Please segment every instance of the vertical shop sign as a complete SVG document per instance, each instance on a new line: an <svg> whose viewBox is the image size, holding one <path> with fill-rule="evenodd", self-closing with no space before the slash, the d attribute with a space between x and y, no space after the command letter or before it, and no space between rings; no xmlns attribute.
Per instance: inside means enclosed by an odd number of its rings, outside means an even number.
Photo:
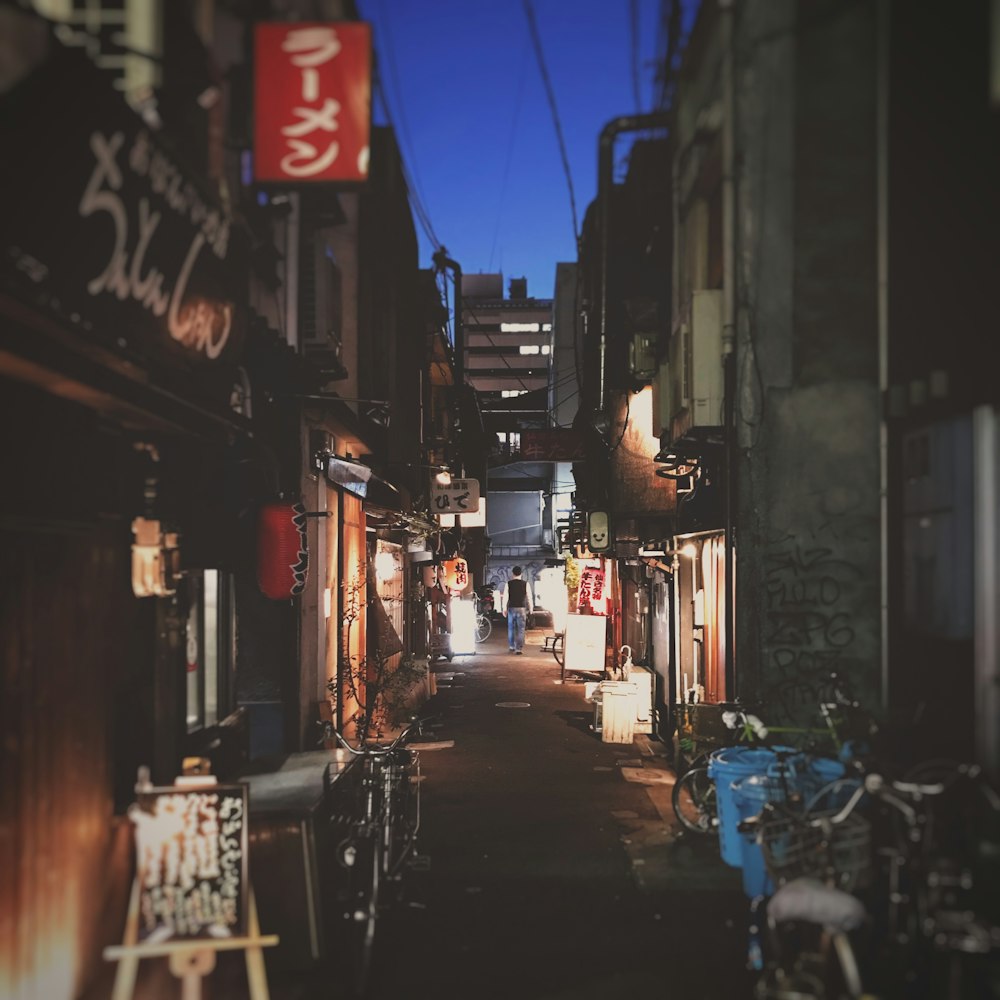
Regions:
<svg viewBox="0 0 1000 1000"><path fill-rule="evenodd" d="M607 597L605 589L605 574L603 569L587 567L581 572L578 593L578 608L582 611L588 611L593 615L607 615Z"/></svg>
<svg viewBox="0 0 1000 1000"><path fill-rule="evenodd" d="M272 22L255 25L254 177L258 182L359 182L367 180L371 121L371 26L363 22Z"/></svg>

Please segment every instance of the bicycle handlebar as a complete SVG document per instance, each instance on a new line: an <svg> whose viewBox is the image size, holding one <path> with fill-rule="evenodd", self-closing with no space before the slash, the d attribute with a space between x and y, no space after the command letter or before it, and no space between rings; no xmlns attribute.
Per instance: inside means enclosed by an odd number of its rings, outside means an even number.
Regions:
<svg viewBox="0 0 1000 1000"><path fill-rule="evenodd" d="M951 781L924 783L891 779L874 771L865 775L861 783L841 809L831 817L827 817L826 821L836 824L844 821L854 810L864 796L870 794L899 811L911 826L915 821L918 814L915 805L925 798L941 795L959 778L963 776L976 777L979 770L977 766L960 765Z"/></svg>
<svg viewBox="0 0 1000 1000"><path fill-rule="evenodd" d="M766 740L769 734L769 728L763 720L752 712L751 707L743 704L738 700L720 703L723 724L730 730L742 729L746 737L751 735L760 740ZM829 672L832 701L821 702L818 706L829 728L833 723L832 712L838 708L858 708L858 701L851 696L850 691L843 678L835 672ZM771 727L777 732L781 732L784 727Z"/></svg>
<svg viewBox="0 0 1000 1000"><path fill-rule="evenodd" d="M332 734L340 745L356 757L365 756L382 756L390 754L399 746L405 743L415 732L422 735L424 725L430 722L434 716L422 718L413 718L407 726L388 744L374 744L365 742L356 747L349 743L340 731L330 723L325 724L328 732Z"/></svg>

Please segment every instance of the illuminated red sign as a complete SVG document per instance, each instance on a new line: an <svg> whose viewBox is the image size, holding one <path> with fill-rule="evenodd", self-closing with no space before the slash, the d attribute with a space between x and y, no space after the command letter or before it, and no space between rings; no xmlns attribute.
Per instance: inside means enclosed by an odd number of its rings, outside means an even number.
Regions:
<svg viewBox="0 0 1000 1000"><path fill-rule="evenodd" d="M269 22L255 26L255 93L254 174L256 181L296 183L366 180L368 173L371 112L371 27L365 22Z"/></svg>
<svg viewBox="0 0 1000 1000"><path fill-rule="evenodd" d="M578 609L588 608L591 614L600 615L607 615L607 594L605 588L605 574L602 568L586 568L581 571L578 593Z"/></svg>
<svg viewBox="0 0 1000 1000"><path fill-rule="evenodd" d="M586 458L586 451L584 437L579 431L568 428L552 428L548 429L526 430L521 432L521 454L527 459L542 461L571 461Z"/></svg>

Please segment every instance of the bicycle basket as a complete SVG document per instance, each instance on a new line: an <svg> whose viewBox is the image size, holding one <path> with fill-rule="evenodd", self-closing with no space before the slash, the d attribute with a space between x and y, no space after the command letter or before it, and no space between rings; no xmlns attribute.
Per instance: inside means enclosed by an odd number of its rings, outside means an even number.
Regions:
<svg viewBox="0 0 1000 1000"><path fill-rule="evenodd" d="M831 880L839 888L850 891L867 885L871 866L871 838L869 821L853 812L840 823L821 822L833 816L835 811L809 813L807 817L800 816L774 815L763 818L759 828L758 837L767 870L776 886L800 876Z"/></svg>

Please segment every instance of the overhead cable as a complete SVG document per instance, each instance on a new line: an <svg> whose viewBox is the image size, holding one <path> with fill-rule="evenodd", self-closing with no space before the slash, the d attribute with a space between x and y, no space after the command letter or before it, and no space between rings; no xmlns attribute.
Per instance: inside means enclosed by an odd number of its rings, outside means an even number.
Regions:
<svg viewBox="0 0 1000 1000"><path fill-rule="evenodd" d="M574 190L566 148L552 86L545 61L543 48L536 23L532 0L522 0L536 56L548 99L567 183L570 202L574 239L575 244L579 245L580 233L578 224Z"/></svg>

